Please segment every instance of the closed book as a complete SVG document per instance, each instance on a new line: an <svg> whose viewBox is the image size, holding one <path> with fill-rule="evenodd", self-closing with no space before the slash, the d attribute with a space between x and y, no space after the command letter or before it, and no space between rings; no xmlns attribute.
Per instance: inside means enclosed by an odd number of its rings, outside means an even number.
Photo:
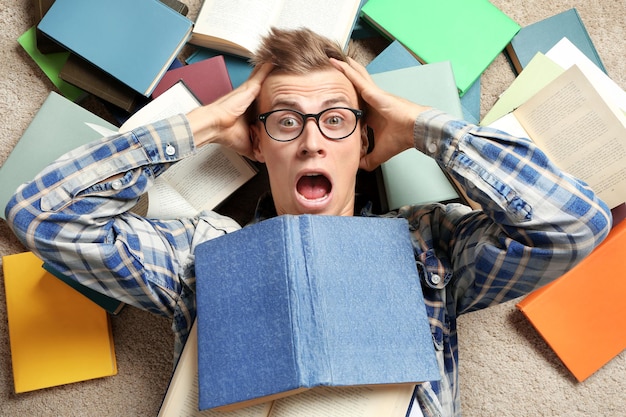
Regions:
<svg viewBox="0 0 626 417"><path fill-rule="evenodd" d="M101 99L118 107L126 112L132 113L146 99L133 89L89 62L74 54L71 54L59 72L59 77L63 80Z"/></svg>
<svg viewBox="0 0 626 417"><path fill-rule="evenodd" d="M487 0L396 0L392 2L385 0L369 0L362 8L363 16L389 38L398 40L411 51L424 63L432 63L444 61L451 61L458 89L462 96L466 92L510 41L520 28L518 24Z"/></svg>
<svg viewBox="0 0 626 417"><path fill-rule="evenodd" d="M225 61L224 56L218 56L172 69L167 71L155 89L152 95L154 99L159 96L178 82L182 80L189 89L198 99L201 104L205 105L210 103L221 97L231 91L232 87Z"/></svg>
<svg viewBox="0 0 626 417"><path fill-rule="evenodd" d="M440 378L406 219L302 215L294 216L287 215L269 219L199 245L195 252L196 264L199 397L199 409L232 409L286 396L318 386L355 386L389 384L413 384Z"/></svg>
<svg viewBox="0 0 626 417"><path fill-rule="evenodd" d="M606 239L594 251L571 270L555 281L531 293L517 304L517 308L522 312L577 380L582 382L602 367L626 348L626 316L623 310L623 302L626 291L626 256L626 222L622 221L613 228Z"/></svg>
<svg viewBox="0 0 626 417"><path fill-rule="evenodd" d="M235 89L248 79L253 69L247 59L238 56L225 54L221 52L207 48L199 47L184 61L188 64L191 64L218 56L223 56L232 85Z"/></svg>
<svg viewBox="0 0 626 417"><path fill-rule="evenodd" d="M56 0L38 25L38 29L70 51L100 68L144 96L149 96L160 79L186 43L190 36L193 23L187 18L161 2L152 0L110 0L106 1Z"/></svg>
<svg viewBox="0 0 626 417"><path fill-rule="evenodd" d="M0 216L4 219L4 210L9 200L21 184L32 179L43 169L63 154L75 148L103 136L102 131L116 131L117 127L55 92L50 92L48 96L36 114L3 164L0 168Z"/></svg>
<svg viewBox="0 0 626 417"><path fill-rule="evenodd" d="M6 295L9 336L15 393L19 393L113 375L118 372L109 317L106 311L43 269L41 260L31 252L3 256L4 283Z"/></svg>
<svg viewBox="0 0 626 417"><path fill-rule="evenodd" d="M537 52L546 53L564 37L568 39L600 69L606 73L606 70L583 22L576 8L572 8L521 28L517 34L513 37L506 50L517 72L521 72Z"/></svg>
<svg viewBox="0 0 626 417"><path fill-rule="evenodd" d="M46 54L62 52L67 52L63 47L46 36L40 31L36 29L36 47L42 54ZM33 0L33 7L35 24L38 24L54 2L54 0Z"/></svg>
<svg viewBox="0 0 626 417"><path fill-rule="evenodd" d="M381 165L385 194L389 209L394 210L402 206L441 202L457 201L461 198L455 186L434 159L415 149L408 149L390 159ZM373 74L372 77L376 84L385 90L419 104L436 108L461 119L464 117L450 63L446 61L438 63L416 66Z"/></svg>
<svg viewBox="0 0 626 417"><path fill-rule="evenodd" d="M88 94L79 88L67 82L60 78L59 74L69 57L70 52L58 52L45 54L40 51L37 46L36 33L36 27L34 26L18 37L17 41L59 91L67 98L72 101L79 101Z"/></svg>

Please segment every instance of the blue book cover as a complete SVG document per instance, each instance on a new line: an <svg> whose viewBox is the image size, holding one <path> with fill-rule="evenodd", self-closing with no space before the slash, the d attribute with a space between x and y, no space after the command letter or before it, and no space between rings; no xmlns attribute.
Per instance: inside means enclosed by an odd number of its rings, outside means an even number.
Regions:
<svg viewBox="0 0 626 417"><path fill-rule="evenodd" d="M160 79L186 43L190 36L194 22L159 1L149 0L118 0L96 1L72 0L56 0L38 25L38 29L70 51L75 53L145 96L149 96Z"/></svg>
<svg viewBox="0 0 626 417"><path fill-rule="evenodd" d="M546 53L565 36L606 74L606 70L582 20L576 8L572 8L549 17L524 27L514 36L506 50L517 72L521 72L535 55L537 52Z"/></svg>
<svg viewBox="0 0 626 417"><path fill-rule="evenodd" d="M436 380L440 378L407 222L403 219L301 215L275 217L202 244L196 249L199 408L235 408L277 398L317 386L343 386L409 383Z"/></svg>

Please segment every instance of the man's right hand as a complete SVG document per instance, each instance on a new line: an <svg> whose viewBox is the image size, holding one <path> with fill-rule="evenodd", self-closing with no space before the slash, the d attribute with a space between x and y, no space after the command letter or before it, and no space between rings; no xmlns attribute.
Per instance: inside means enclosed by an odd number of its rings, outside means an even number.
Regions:
<svg viewBox="0 0 626 417"><path fill-rule="evenodd" d="M246 111L260 93L262 83L274 67L270 64L265 64L255 69L248 79L237 88L210 104L194 109L187 115L197 147L207 143L218 143L234 150L240 154L254 160L249 133L248 123L245 117Z"/></svg>

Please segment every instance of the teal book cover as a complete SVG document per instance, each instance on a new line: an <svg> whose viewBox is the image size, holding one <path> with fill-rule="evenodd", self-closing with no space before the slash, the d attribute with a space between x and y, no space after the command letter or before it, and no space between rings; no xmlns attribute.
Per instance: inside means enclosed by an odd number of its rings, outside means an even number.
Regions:
<svg viewBox="0 0 626 417"><path fill-rule="evenodd" d="M381 166L385 195L389 209L394 210L405 205L413 205L440 202L458 201L460 197L455 187L434 159L415 149L408 149L385 162ZM385 90L419 104L436 108L459 119L463 119L463 111L456 87L452 67L448 61L371 74L375 83Z"/></svg>
<svg viewBox="0 0 626 417"><path fill-rule="evenodd" d="M388 384L412 384L440 379L437 363L407 221L399 218L287 215L266 220L202 244L196 249L199 406L201 410L244 402L249 405L319 386L354 386Z"/></svg>
<svg viewBox="0 0 626 417"><path fill-rule="evenodd" d="M159 1L149 0L118 0L96 1L72 0L56 0L38 25L39 30L66 48L119 80L144 96L148 96L189 39L193 25L192 21Z"/></svg>
<svg viewBox="0 0 626 417"><path fill-rule="evenodd" d="M508 54L517 72L521 72L538 52L546 53L561 40L565 37L602 70L606 74L606 70L587 30L577 10L572 8L521 28L506 48Z"/></svg>
<svg viewBox="0 0 626 417"><path fill-rule="evenodd" d="M23 183L31 180L44 168L66 152L104 136L105 132L117 132L117 127L66 98L55 92L51 92L38 111L5 161L0 168L0 214L4 218L4 209L18 187Z"/></svg>

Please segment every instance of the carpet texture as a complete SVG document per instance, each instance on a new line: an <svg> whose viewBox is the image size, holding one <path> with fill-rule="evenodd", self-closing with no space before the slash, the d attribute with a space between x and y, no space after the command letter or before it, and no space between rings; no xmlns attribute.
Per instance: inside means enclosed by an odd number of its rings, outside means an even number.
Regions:
<svg viewBox="0 0 626 417"><path fill-rule="evenodd" d="M546 344L514 306L514 301L462 317L459 322L461 391L464 416L617 416L626 414L626 352L621 354L583 383L577 383ZM171 374L173 341L169 320L129 307L112 319L119 372L116 376L16 395L13 386L4 294L4 285L0 283L0 416L156 416ZM3 163L53 86L17 43L16 39L32 25L34 18L30 1L0 0L0 115L3 127L0 133L0 164ZM610 75L622 88L626 88L626 61L625 0L586 1L492 0L494 4L523 26L573 7L577 8ZM481 114L485 113L514 79L514 75L504 55L500 55L482 76ZM0 221L0 256L25 251L20 243L15 239L4 221ZM360 61L366 65L386 44L379 40L356 41ZM201 0L183 0L190 8L189 18L195 18ZM589 277L591 285L602 285L602 277ZM467 30L481 30L472 26L472 22L467 22ZM598 343L602 343L602 335L598 335Z"/></svg>

